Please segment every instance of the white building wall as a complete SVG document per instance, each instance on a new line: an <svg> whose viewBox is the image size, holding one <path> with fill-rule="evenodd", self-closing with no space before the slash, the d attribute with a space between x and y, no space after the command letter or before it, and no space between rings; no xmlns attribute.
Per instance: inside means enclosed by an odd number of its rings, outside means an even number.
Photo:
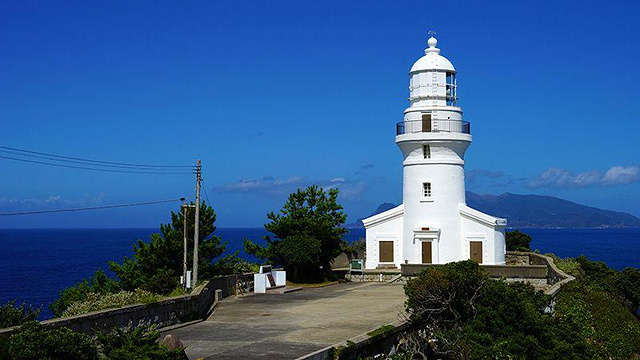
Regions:
<svg viewBox="0 0 640 360"><path fill-rule="evenodd" d="M402 237L402 229L403 225L402 216L402 204L400 206L377 215L365 220L366 236L366 251L365 268L370 269L376 268L380 265L379 258L379 241L394 241L394 266L399 267L402 261L403 246ZM370 223L366 221L370 219L377 219ZM394 215L386 217L391 213Z"/></svg>

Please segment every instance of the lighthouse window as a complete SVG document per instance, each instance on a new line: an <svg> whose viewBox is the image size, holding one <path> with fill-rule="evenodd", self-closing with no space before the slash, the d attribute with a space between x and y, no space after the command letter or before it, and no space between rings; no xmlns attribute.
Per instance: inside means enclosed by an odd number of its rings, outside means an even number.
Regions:
<svg viewBox="0 0 640 360"><path fill-rule="evenodd" d="M428 145L423 145L423 157L424 159L428 159L431 158L430 146Z"/></svg>
<svg viewBox="0 0 640 360"><path fill-rule="evenodd" d="M426 182L424 183L423 184L423 196L426 197L431 197L431 183L427 182Z"/></svg>
<svg viewBox="0 0 640 360"><path fill-rule="evenodd" d="M447 72L446 75L446 102L448 106L456 106L457 100L457 90L455 74L451 72Z"/></svg>

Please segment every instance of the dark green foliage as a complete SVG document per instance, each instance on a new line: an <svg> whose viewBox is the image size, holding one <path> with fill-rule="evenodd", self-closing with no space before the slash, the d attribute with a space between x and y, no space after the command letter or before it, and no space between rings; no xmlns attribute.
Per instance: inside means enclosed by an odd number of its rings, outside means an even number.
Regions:
<svg viewBox="0 0 640 360"><path fill-rule="evenodd" d="M331 189L327 192L317 186L311 186L304 190L298 190L290 195L287 201L278 214L272 212L267 215L270 222L265 225L265 229L274 234L274 238L266 237L267 245L261 246L245 239L244 247L247 253L266 260L275 265L282 265L293 276L287 276L293 281L305 281L309 280L318 281L329 275L333 258L340 254L343 243L342 237L348 231L343 227L346 217L337 201L338 189Z"/></svg>
<svg viewBox="0 0 640 360"><path fill-rule="evenodd" d="M157 342L160 335L157 331L144 327L138 327L131 330L115 329L108 332L98 333L95 338L63 327L59 328L51 328L41 325L35 320L22 325L17 332L9 338L0 338L0 359L30 360L35 359L60 360L93 360L97 359L124 360L134 359L139 360L188 360L183 349L170 350Z"/></svg>
<svg viewBox="0 0 640 360"><path fill-rule="evenodd" d="M133 258L125 257L122 263L110 262L109 267L119 278L122 289L131 291L140 288L154 293L165 294L169 293L179 285L179 279L183 271L183 215L180 211L171 213L171 222L167 224L162 224L160 228L161 234L152 234L148 243L141 240L133 247L134 253ZM216 216L213 208L202 202L200 210L199 229L199 278L204 279L219 275L229 274L238 270L241 263L236 254L227 255L214 262L218 258L224 253L226 246L218 237L214 235ZM189 208L187 213L188 249L193 249L193 241L195 212L194 208ZM190 268L193 261L192 252L188 251L188 263Z"/></svg>
<svg viewBox="0 0 640 360"><path fill-rule="evenodd" d="M29 321L36 320L41 310L40 308L35 308L28 306L23 302L20 306L15 306L16 300L11 300L7 304L0 306L0 329L20 325Z"/></svg>
<svg viewBox="0 0 640 360"><path fill-rule="evenodd" d="M93 340L90 336L75 332L67 328L48 328L41 325L36 321L32 321L22 325L17 333L11 336L10 341L9 351L11 359L18 360L48 359L73 360L89 360L98 359L98 353L97 348Z"/></svg>
<svg viewBox="0 0 640 360"><path fill-rule="evenodd" d="M102 354L111 360L127 360L131 359L142 360L188 360L183 349L170 350L157 342L160 335L157 331L143 327L139 327L129 331L121 329L115 329L109 332L101 333L97 333L97 338Z"/></svg>
<svg viewBox="0 0 640 360"><path fill-rule="evenodd" d="M89 279L85 279L77 285L60 291L58 300L56 300L49 306L53 314L57 317L61 316L65 309L74 302L86 300L88 293L95 293L100 294L116 292L120 290L120 286L117 281L111 278L102 270L98 270Z"/></svg>
<svg viewBox="0 0 640 360"><path fill-rule="evenodd" d="M578 329L580 338L584 339L592 354L592 358L611 359L626 359L637 358L640 353L640 322L623 304L617 296L608 292L603 288L593 283L589 283L582 280L577 280L564 285L557 297L556 301L555 316L571 323Z"/></svg>
<svg viewBox="0 0 640 360"><path fill-rule="evenodd" d="M349 260L354 259L359 256L365 257L366 245L366 240L363 238L359 238L359 239L350 243L345 242L343 245L342 250L347 256Z"/></svg>
<svg viewBox="0 0 640 360"><path fill-rule="evenodd" d="M640 299L640 270L633 268L627 268L621 272L608 268L604 262L598 261L590 261L584 256L580 256L575 259L580 264L580 271L578 275L579 280L588 285L594 285L601 288L605 291L614 296L618 297L621 302L629 309L631 313L635 314L639 311Z"/></svg>
<svg viewBox="0 0 640 360"><path fill-rule="evenodd" d="M518 230L513 231L507 231L505 235L506 239L506 251L531 251L530 247L530 243L532 240L531 236Z"/></svg>
<svg viewBox="0 0 640 360"><path fill-rule="evenodd" d="M547 296L522 283L508 283L489 279L486 273L474 261L464 261L426 269L416 279L409 281L405 288L407 299L406 306L417 329L427 329L426 333L417 331L413 336L419 338L407 341L415 346L408 352L427 354L436 358L454 359L459 358L476 359L499 358L546 359L572 359L589 358L590 354L585 342L577 336L578 330L572 324L544 313L549 301Z"/></svg>
<svg viewBox="0 0 640 360"><path fill-rule="evenodd" d="M322 245L320 241L314 237L303 235L291 235L274 244L274 253L281 261L280 265L289 270L288 276L292 279L304 279L306 274L316 273L320 265L320 260L322 249Z"/></svg>
<svg viewBox="0 0 640 360"><path fill-rule="evenodd" d="M632 312L636 313L640 312L640 270L635 268L627 268L618 274L615 280L615 286L628 301Z"/></svg>

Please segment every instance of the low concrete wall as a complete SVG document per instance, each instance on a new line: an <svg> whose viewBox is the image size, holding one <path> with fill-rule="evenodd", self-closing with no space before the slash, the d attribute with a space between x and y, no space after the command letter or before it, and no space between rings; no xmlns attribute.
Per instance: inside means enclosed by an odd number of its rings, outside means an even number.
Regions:
<svg viewBox="0 0 640 360"><path fill-rule="evenodd" d="M66 327L79 332L88 333L116 327L132 327L155 324L160 328L197 320L204 320L210 315L217 301L236 293L239 287L244 287L247 292L251 291L253 274L243 274L218 277L208 281L197 287L191 294L178 296L161 300L150 304L135 304L113 309L108 309L70 317L53 319L42 321L42 325L54 327ZM0 336L10 336L18 327L0 329Z"/></svg>
<svg viewBox="0 0 640 360"><path fill-rule="evenodd" d="M574 277L558 269L552 258L544 255L531 252L525 252L507 251L507 257L518 258L528 257L528 263L534 266L537 265L544 265L547 269L547 280L551 287L545 291L545 294L550 295L554 297L563 285L575 279Z"/></svg>
<svg viewBox="0 0 640 360"><path fill-rule="evenodd" d="M409 322L405 321L398 321L391 324L393 329L388 330L381 334L371 336L364 334L357 336L346 341L317 351L298 358L295 360L323 360L334 359L347 360L367 358L382 353L388 353L392 347L396 345L400 335L409 327Z"/></svg>
<svg viewBox="0 0 640 360"><path fill-rule="evenodd" d="M547 266L543 265L493 265L481 265L481 267L487 271L491 277L497 278L520 279L547 279ZM401 269L401 275L411 277L416 276L423 270L430 267L437 267L443 265L423 264L402 264Z"/></svg>

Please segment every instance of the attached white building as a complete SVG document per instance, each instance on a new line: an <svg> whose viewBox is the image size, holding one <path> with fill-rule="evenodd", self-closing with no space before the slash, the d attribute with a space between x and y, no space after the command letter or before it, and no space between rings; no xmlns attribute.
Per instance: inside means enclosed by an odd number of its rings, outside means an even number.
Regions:
<svg viewBox="0 0 640 360"><path fill-rule="evenodd" d="M469 122L463 121L462 110L457 104L456 70L450 61L441 55L435 38L431 37L424 56L415 62L410 72L410 106L404 112L404 120L398 123L395 140L403 154L403 204L384 212L363 220L366 231L366 269L398 267L404 263L414 264L427 263L442 264L459 260L472 259L484 264L505 264L505 241L504 230L507 220L488 215L467 206L465 196L464 155L472 140Z"/></svg>

